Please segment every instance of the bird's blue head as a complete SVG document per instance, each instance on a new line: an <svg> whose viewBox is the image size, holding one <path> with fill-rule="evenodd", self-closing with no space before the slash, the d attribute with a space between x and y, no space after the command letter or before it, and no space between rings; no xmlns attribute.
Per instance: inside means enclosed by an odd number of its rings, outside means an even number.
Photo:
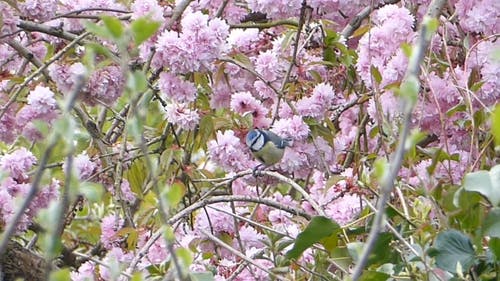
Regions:
<svg viewBox="0 0 500 281"><path fill-rule="evenodd" d="M246 136L246 143L249 148L253 151L256 151L261 149L265 144L265 139L261 131L257 129L258 130L253 129L248 132Z"/></svg>

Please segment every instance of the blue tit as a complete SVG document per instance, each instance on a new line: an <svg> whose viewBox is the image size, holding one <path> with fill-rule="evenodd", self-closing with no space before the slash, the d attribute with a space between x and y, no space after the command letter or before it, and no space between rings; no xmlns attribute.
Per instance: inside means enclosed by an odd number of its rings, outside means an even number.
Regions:
<svg viewBox="0 0 500 281"><path fill-rule="evenodd" d="M268 130L254 129L250 130L246 136L246 143L252 152L255 158L257 159L266 166L270 166L279 162L282 158L284 154L285 147L291 146L291 139L286 139L282 138L276 134Z"/></svg>

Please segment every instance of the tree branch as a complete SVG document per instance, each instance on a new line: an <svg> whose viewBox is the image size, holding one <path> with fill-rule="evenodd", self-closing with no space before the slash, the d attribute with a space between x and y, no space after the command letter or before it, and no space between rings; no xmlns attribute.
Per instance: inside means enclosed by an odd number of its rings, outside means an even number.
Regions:
<svg viewBox="0 0 500 281"><path fill-rule="evenodd" d="M359 279L377 240L380 232L384 224L385 211L386 205L392 191L394 183L402 163L406 150L406 142L409 134L410 126L414 104L407 98L402 98L402 104L403 114L402 131L400 135L396 151L392 154L390 163L389 170L382 179L380 184L381 190L381 196L378 203L377 210L368 238L362 253L354 269L351 280L355 281ZM423 61L425 52L428 47L431 39L426 21L429 18L437 18L442 8L446 2L445 0L433 0L429 6L426 16L424 17L424 21L421 25L418 39L414 46L412 54L409 61L404 81L415 81L419 84L418 78L420 74L420 63Z"/></svg>

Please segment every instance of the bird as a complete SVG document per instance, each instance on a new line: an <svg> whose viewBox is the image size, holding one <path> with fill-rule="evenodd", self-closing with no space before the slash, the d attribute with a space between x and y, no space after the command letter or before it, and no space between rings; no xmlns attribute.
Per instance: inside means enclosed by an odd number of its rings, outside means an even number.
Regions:
<svg viewBox="0 0 500 281"><path fill-rule="evenodd" d="M288 138L283 138L279 136L273 132L269 130L257 129L252 129L247 133L246 138L246 144L250 149L254 157L261 162L264 166L270 166L275 164L279 162L282 158L286 147L290 147L292 143L292 139Z"/></svg>

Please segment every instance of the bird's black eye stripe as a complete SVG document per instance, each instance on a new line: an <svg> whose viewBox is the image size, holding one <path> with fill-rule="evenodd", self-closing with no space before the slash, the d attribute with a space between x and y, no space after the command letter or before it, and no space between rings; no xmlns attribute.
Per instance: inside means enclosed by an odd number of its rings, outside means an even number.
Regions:
<svg viewBox="0 0 500 281"><path fill-rule="evenodd" d="M255 137L251 144L250 148L253 150L254 150L253 147L256 143L262 134L259 130L258 133L257 137Z"/></svg>

